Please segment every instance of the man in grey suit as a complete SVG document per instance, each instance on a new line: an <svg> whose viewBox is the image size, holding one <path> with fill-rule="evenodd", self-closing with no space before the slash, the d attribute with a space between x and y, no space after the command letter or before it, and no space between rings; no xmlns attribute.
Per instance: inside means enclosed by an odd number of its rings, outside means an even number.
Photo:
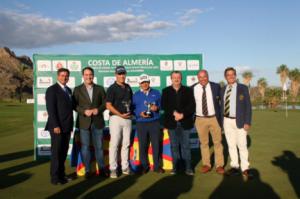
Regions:
<svg viewBox="0 0 300 199"><path fill-rule="evenodd" d="M103 151L103 129L105 125L103 115L104 110L106 109L105 104L106 94L104 89L102 86L98 85L93 82L94 74L94 70L90 67L86 67L82 70L82 74L84 82L80 86L75 87L73 95L75 106L75 108L78 113L77 126L80 130L81 152L83 158L83 162L85 166L85 170L87 178L91 176L90 169L90 136L92 139L93 145L95 149L95 155L98 166L100 170L100 174L107 177L109 173L105 167Z"/></svg>
<svg viewBox="0 0 300 199"><path fill-rule="evenodd" d="M227 81L228 85L224 87L221 91L221 110L223 121L223 126L226 138L228 145L231 162L231 169L226 172L230 175L235 175L239 173L239 166L242 171L242 174L246 177L254 177L249 170L248 152L247 145L247 135L250 128L251 123L252 111L250 97L248 87L242 84L237 83L236 78L236 70L231 67L225 69L224 75ZM240 158L240 164L238 163Z"/></svg>

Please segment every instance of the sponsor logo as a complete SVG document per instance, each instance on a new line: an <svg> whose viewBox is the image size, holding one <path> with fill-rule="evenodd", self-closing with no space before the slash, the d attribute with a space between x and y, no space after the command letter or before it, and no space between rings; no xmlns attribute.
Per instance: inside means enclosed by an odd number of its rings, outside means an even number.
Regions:
<svg viewBox="0 0 300 199"><path fill-rule="evenodd" d="M171 79L170 75L169 77L168 75L166 78L166 86L170 86L172 84Z"/></svg>
<svg viewBox="0 0 300 199"><path fill-rule="evenodd" d="M47 88L52 85L52 77L37 77L37 88Z"/></svg>
<svg viewBox="0 0 300 199"><path fill-rule="evenodd" d="M132 87L139 87L139 82L138 84L139 76L127 76L126 79L126 83L130 85Z"/></svg>
<svg viewBox="0 0 300 199"><path fill-rule="evenodd" d="M110 76L108 77L104 77L103 81L104 83L104 87L107 88L112 85L115 81L115 77L114 76Z"/></svg>
<svg viewBox="0 0 300 199"><path fill-rule="evenodd" d="M154 87L160 87L161 83L160 78L160 76L150 76L150 85Z"/></svg>
<svg viewBox="0 0 300 199"><path fill-rule="evenodd" d="M160 70L163 71L172 71L173 69L173 64L172 60L160 60Z"/></svg>
<svg viewBox="0 0 300 199"><path fill-rule="evenodd" d="M61 68L66 68L67 65L65 60L54 60L52 61L53 71L56 71Z"/></svg>
<svg viewBox="0 0 300 199"><path fill-rule="evenodd" d="M37 101L38 105L45 105L46 103L45 94L37 94Z"/></svg>
<svg viewBox="0 0 300 199"><path fill-rule="evenodd" d="M75 60L68 60L67 63L67 68L71 71L81 71L81 61Z"/></svg>
<svg viewBox="0 0 300 199"><path fill-rule="evenodd" d="M105 121L108 121L109 119L109 110L106 109L103 113L103 117Z"/></svg>
<svg viewBox="0 0 300 199"><path fill-rule="evenodd" d="M186 78L187 86L191 86L196 83L198 82L197 76L187 76Z"/></svg>
<svg viewBox="0 0 300 199"><path fill-rule="evenodd" d="M186 70L186 61L184 60L175 60L174 63L174 70L176 70L181 71Z"/></svg>
<svg viewBox="0 0 300 199"><path fill-rule="evenodd" d="M48 118L48 114L47 111L38 111L37 114L37 121L42 122L46 122Z"/></svg>
<svg viewBox="0 0 300 199"><path fill-rule="evenodd" d="M38 145L38 155L41 156L50 156L51 154L51 145L49 144L42 144Z"/></svg>
<svg viewBox="0 0 300 199"><path fill-rule="evenodd" d="M200 60L188 60L187 63L187 69L190 70L199 70L199 64L200 66L199 61Z"/></svg>
<svg viewBox="0 0 300 199"><path fill-rule="evenodd" d="M67 84L68 87L73 88L75 87L75 77L69 77L69 80Z"/></svg>
<svg viewBox="0 0 300 199"><path fill-rule="evenodd" d="M40 71L51 71L51 61L49 60L38 60L37 63L37 70Z"/></svg>
<svg viewBox="0 0 300 199"><path fill-rule="evenodd" d="M45 128L38 128L38 139L50 139L51 137L50 136L50 132L45 130L43 129Z"/></svg>

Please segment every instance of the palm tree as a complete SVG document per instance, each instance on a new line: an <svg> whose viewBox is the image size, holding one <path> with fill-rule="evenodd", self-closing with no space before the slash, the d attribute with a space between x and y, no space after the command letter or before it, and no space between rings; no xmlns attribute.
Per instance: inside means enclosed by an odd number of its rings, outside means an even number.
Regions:
<svg viewBox="0 0 300 199"><path fill-rule="evenodd" d="M280 78L282 89L284 85L285 84L288 77L289 71L288 67L286 66L288 65L283 64L281 65L277 68L277 74L281 75L280 76Z"/></svg>
<svg viewBox="0 0 300 199"><path fill-rule="evenodd" d="M292 102L296 102L300 86L300 73L299 69L296 68L296 69L291 70L289 73L289 78L291 81L291 90ZM295 103L293 106L293 109L295 109Z"/></svg>
<svg viewBox="0 0 300 199"><path fill-rule="evenodd" d="M250 71L246 71L242 73L243 81L243 83L249 87L250 87L250 81L251 81L253 77L253 73Z"/></svg>
<svg viewBox="0 0 300 199"><path fill-rule="evenodd" d="M267 81L265 78L260 78L259 80L258 78L257 84L260 95L261 93L262 100L264 100L266 87L268 86Z"/></svg>

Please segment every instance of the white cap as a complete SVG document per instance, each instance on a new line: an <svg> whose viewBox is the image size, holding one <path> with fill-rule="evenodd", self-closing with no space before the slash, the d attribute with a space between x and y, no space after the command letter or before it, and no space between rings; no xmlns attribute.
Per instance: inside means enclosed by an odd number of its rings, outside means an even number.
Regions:
<svg viewBox="0 0 300 199"><path fill-rule="evenodd" d="M150 82L150 78L147 74L143 74L139 76L139 80L138 81L139 83L146 82Z"/></svg>

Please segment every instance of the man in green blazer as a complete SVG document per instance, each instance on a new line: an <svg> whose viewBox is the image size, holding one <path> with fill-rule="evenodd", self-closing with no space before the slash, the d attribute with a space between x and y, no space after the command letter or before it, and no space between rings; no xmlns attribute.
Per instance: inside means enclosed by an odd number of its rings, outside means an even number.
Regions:
<svg viewBox="0 0 300 199"><path fill-rule="evenodd" d="M105 104L106 94L104 89L102 86L98 85L93 82L94 74L94 70L90 67L86 67L82 70L82 74L84 82L80 85L74 88L73 97L75 105L75 109L78 113L77 126L80 130L81 152L83 160L85 167L85 176L90 178L90 148L89 150L90 142L90 136L92 140L95 151L95 155L98 166L100 173L104 176L108 176L108 172L105 167L103 151L103 129L105 125L103 115L104 110L106 109Z"/></svg>

